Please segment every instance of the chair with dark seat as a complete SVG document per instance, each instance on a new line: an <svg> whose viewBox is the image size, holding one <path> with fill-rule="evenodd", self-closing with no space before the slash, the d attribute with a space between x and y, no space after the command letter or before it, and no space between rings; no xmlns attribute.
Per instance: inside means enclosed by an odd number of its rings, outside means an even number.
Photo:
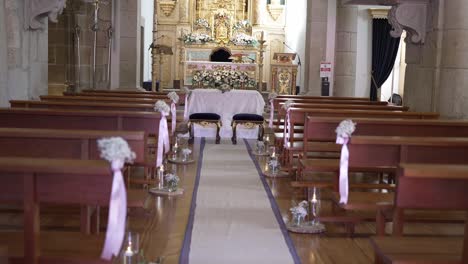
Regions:
<svg viewBox="0 0 468 264"><path fill-rule="evenodd" d="M255 125L259 126L258 139L259 141L263 141L264 129L264 117L260 115L254 114L241 113L233 116L232 124L231 124L233 131L232 142L233 144L237 144L237 138L236 131L237 125L242 124L246 126L247 127L252 127Z"/></svg>
<svg viewBox="0 0 468 264"><path fill-rule="evenodd" d="M220 136L219 134L221 126L221 119L220 115L213 113L194 113L189 116L189 122L188 122L190 137L188 142L193 143L194 139L194 128L193 124L199 124L203 126L205 126L208 124L215 124L216 126L216 144L220 144Z"/></svg>

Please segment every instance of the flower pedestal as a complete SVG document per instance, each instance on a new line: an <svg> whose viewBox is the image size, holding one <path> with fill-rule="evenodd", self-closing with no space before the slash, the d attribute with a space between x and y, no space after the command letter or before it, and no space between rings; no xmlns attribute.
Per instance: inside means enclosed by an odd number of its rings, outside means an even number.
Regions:
<svg viewBox="0 0 468 264"><path fill-rule="evenodd" d="M257 141L256 148L252 153L253 155L258 156L269 156L270 154L267 147L263 141Z"/></svg>
<svg viewBox="0 0 468 264"><path fill-rule="evenodd" d="M287 177L289 176L287 172L282 171L281 168L280 163L274 149L273 149L271 155L265 165L265 167L263 171L263 175L266 177L273 178L278 178Z"/></svg>

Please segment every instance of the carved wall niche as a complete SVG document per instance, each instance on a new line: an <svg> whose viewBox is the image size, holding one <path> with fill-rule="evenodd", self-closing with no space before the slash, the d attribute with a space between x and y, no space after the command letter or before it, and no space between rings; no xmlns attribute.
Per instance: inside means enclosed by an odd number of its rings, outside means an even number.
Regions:
<svg viewBox="0 0 468 264"><path fill-rule="evenodd" d="M32 30L41 29L45 29L47 24L47 18L53 22L57 23L57 18L63 11L66 5L66 0L25 0L24 5L25 17L24 15L25 20L24 25L25 29L34 29Z"/></svg>

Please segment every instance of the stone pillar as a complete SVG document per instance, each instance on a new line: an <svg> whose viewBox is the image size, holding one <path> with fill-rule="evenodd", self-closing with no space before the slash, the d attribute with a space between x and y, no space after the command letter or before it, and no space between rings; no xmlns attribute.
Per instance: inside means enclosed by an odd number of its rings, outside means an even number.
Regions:
<svg viewBox="0 0 468 264"><path fill-rule="evenodd" d="M6 29L6 45L0 45L0 62L3 68L0 80L4 84L0 84L1 102L1 106L9 106L8 101L12 99L37 99L41 95L47 94L48 90L47 82L48 74L48 53L47 49L48 37L47 29L31 30L24 24L25 0L2 0L2 7L4 13L0 18L3 27L0 31ZM5 75L4 67L5 56L5 48L7 52L7 79L6 86L4 81ZM44 24L47 25L47 20L43 20ZM0 38L5 39L0 33ZM3 95L7 95L5 99Z"/></svg>
<svg viewBox="0 0 468 264"><path fill-rule="evenodd" d="M139 12L140 0L122 0L120 7L120 24L119 33L120 39L118 39L120 46L120 88L136 88L139 82L138 72L139 66L139 56L140 58L138 41L140 33L139 24Z"/></svg>
<svg viewBox="0 0 468 264"><path fill-rule="evenodd" d="M307 4L306 46L305 59L304 93L311 95L321 95L321 81L319 76L320 66L320 62L326 60L327 33L326 35L327 29L328 0L309 0Z"/></svg>
<svg viewBox="0 0 468 264"><path fill-rule="evenodd" d="M446 0L440 2L440 8L442 8L444 25L442 33L443 37L441 53L440 84L438 102L438 109L442 117L468 119L468 24L468 18L466 15L468 11L468 1L464 0Z"/></svg>
<svg viewBox="0 0 468 264"><path fill-rule="evenodd" d="M342 1L338 1L337 10L336 46L335 79L334 92L333 96L354 96L355 92L356 68L357 40L357 27L358 7L353 5L343 5Z"/></svg>
<svg viewBox="0 0 468 264"><path fill-rule="evenodd" d="M4 8L5 6L5 0L0 0L0 106L8 106L8 99L10 98L9 94L8 85L8 70L7 61L8 63L7 56L7 39L6 24L7 22Z"/></svg>

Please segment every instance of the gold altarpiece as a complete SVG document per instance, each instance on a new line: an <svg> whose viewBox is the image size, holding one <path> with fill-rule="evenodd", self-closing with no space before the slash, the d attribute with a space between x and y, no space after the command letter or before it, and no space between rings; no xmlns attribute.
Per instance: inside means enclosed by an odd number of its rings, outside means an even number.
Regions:
<svg viewBox="0 0 468 264"><path fill-rule="evenodd" d="M162 88L169 88L192 84L192 75L194 71L219 67L246 72L259 83L269 82L270 67L274 52L283 52L284 30L284 17L270 14L267 10L267 1L259 0L163 0L157 0L155 8L157 10L154 39L156 43L172 47L174 56L167 56L161 61L157 55L153 57L153 80L162 80ZM211 55L221 49L230 54L234 62L212 62ZM237 36L255 39L257 43L253 45L235 42ZM201 38L190 38L194 36L206 35L211 38L208 42ZM181 85L175 85L176 81Z"/></svg>

